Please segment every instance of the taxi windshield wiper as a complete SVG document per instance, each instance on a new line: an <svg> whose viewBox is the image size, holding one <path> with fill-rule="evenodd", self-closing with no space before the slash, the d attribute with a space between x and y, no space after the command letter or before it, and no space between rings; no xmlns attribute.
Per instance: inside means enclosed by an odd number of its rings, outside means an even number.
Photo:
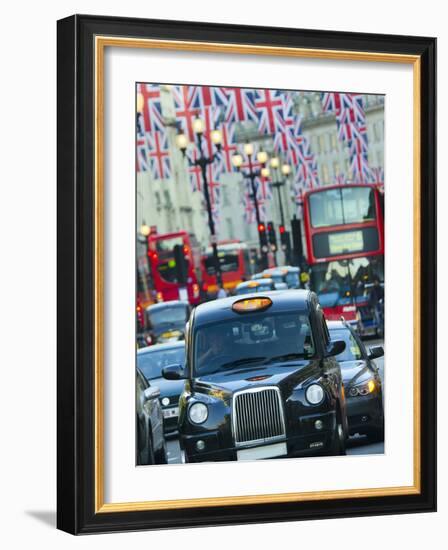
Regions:
<svg viewBox="0 0 448 550"><path fill-rule="evenodd" d="M293 352L295 353L281 354L283 355L273 356L267 359L264 363L271 363L275 362L288 361L296 359L303 359L306 357L304 353L299 353Z"/></svg>
<svg viewBox="0 0 448 550"><path fill-rule="evenodd" d="M222 364L220 368L225 368L242 365L247 363L258 362L263 362L267 359L266 358L265 356L261 356L257 357L248 357L239 359L229 362Z"/></svg>

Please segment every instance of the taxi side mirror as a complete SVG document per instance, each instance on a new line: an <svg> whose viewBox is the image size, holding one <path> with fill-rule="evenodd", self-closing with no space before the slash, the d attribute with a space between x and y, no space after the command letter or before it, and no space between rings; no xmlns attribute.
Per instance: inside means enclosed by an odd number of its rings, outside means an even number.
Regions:
<svg viewBox="0 0 448 550"><path fill-rule="evenodd" d="M383 356L384 354L384 350L382 346L372 346L374 347L370 347L368 351L368 358L371 359L375 359Z"/></svg>
<svg viewBox="0 0 448 550"><path fill-rule="evenodd" d="M336 356L343 352L345 350L346 346L345 342L341 340L337 340L335 341L331 341L327 349L326 355L327 357Z"/></svg>
<svg viewBox="0 0 448 550"><path fill-rule="evenodd" d="M162 370L162 375L165 379L170 380L178 380L185 379L186 377L184 370L180 364L175 364L164 367Z"/></svg>
<svg viewBox="0 0 448 550"><path fill-rule="evenodd" d="M146 401L160 397L160 390L158 387L154 386L148 386L144 391L144 397Z"/></svg>

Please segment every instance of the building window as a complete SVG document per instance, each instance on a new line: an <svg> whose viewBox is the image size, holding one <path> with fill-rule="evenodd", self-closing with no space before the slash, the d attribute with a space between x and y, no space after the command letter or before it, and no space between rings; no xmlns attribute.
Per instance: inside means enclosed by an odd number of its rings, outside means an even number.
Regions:
<svg viewBox="0 0 448 550"><path fill-rule="evenodd" d="M320 134L318 138L319 146L319 151L324 153L327 152L325 134Z"/></svg>
<svg viewBox="0 0 448 550"><path fill-rule="evenodd" d="M223 200L223 206L230 206L229 193L229 191L226 185L221 185L222 196Z"/></svg>
<svg viewBox="0 0 448 550"><path fill-rule="evenodd" d="M337 135L334 133L330 133L330 139L331 147L332 151L337 151L338 147L337 139Z"/></svg>
<svg viewBox="0 0 448 550"><path fill-rule="evenodd" d="M231 239L235 239L234 230L233 220L230 218L226 218L227 230L228 238Z"/></svg>
<svg viewBox="0 0 448 550"><path fill-rule="evenodd" d="M375 142L379 142L382 140L383 132L383 120L379 120L374 123L373 127L374 131L374 136Z"/></svg>
<svg viewBox="0 0 448 550"><path fill-rule="evenodd" d="M322 178L324 183L329 183L329 172L328 167L326 164L322 164Z"/></svg>

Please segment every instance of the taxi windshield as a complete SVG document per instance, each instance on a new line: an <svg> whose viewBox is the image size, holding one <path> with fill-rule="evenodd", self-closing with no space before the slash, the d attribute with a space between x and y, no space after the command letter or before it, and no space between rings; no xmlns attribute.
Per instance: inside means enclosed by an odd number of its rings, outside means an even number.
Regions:
<svg viewBox="0 0 448 550"><path fill-rule="evenodd" d="M292 287L296 286L298 287L300 285L299 274L298 272L288 272L286 275L286 282L288 285L288 287Z"/></svg>
<svg viewBox="0 0 448 550"><path fill-rule="evenodd" d="M187 320L187 309L185 305L181 304L151 310L147 310L147 313L150 324L153 326L168 324L185 323Z"/></svg>
<svg viewBox="0 0 448 550"><path fill-rule="evenodd" d="M242 314L234 319L202 326L196 329L194 341L194 376L200 376L233 370L237 368L259 368L260 364L283 363L296 360L312 358L315 353L314 341L308 313L304 312L284 312L280 313L264 312Z"/></svg>
<svg viewBox="0 0 448 550"><path fill-rule="evenodd" d="M355 338L351 332L347 327L343 329L330 329L330 335L332 341L336 341L341 340L345 342L346 346L343 352L336 356L336 358L339 362L352 361L363 359L363 355L359 345Z"/></svg>
<svg viewBox="0 0 448 550"><path fill-rule="evenodd" d="M137 365L148 380L151 380L162 377L162 369L167 366L174 364L181 364L183 368L185 361L185 346L179 346L172 348L165 348L148 352L137 354Z"/></svg>

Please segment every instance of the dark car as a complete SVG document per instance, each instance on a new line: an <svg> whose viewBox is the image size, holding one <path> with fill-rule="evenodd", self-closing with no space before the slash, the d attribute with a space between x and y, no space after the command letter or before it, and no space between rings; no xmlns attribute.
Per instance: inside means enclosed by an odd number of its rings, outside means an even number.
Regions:
<svg viewBox="0 0 448 550"><path fill-rule="evenodd" d="M346 397L347 415L350 434L365 434L373 441L384 441L384 424L383 401L382 381L377 367L373 360L384 355L384 349L380 346L371 347L368 352L357 332L345 321L330 321L328 325L332 340L345 341L346 345L345 350L336 357L341 367Z"/></svg>
<svg viewBox="0 0 448 550"><path fill-rule="evenodd" d="M200 305L192 312L186 342L186 366L174 365L164 368L163 375L169 380L186 378L185 389L179 400L179 438L182 454L186 462L230 460L249 460L276 457L345 454L345 441L347 434L345 403L340 367L334 356L341 352L345 346L344 342L331 343L324 317L314 293L302 290L287 290L227 298Z"/></svg>
<svg viewBox="0 0 448 550"><path fill-rule="evenodd" d="M163 425L163 416L159 400L160 392L157 386L150 384L140 370L137 367L136 372L136 461L138 465L157 464L167 464L167 459L166 444L164 436Z"/></svg>
<svg viewBox="0 0 448 550"><path fill-rule="evenodd" d="M164 429L166 435L176 434L178 427L179 403L179 398L184 388L184 380L167 380L162 377L162 369L166 366L176 363L183 367L185 362L185 345L184 341L180 341L169 344L159 344L141 349L137 353L137 363L138 367L151 384L159 388L160 392L160 401L164 418Z"/></svg>
<svg viewBox="0 0 448 550"><path fill-rule="evenodd" d="M276 289L274 282L271 278L259 278L261 279L246 281L241 283L236 286L235 291L235 295L244 295L254 293L271 291Z"/></svg>
<svg viewBox="0 0 448 550"><path fill-rule="evenodd" d="M189 318L191 309L188 302L176 300L154 304L146 308L145 313L145 321L146 325L145 336L148 345L153 345L157 343L167 343L185 339L185 325Z"/></svg>

